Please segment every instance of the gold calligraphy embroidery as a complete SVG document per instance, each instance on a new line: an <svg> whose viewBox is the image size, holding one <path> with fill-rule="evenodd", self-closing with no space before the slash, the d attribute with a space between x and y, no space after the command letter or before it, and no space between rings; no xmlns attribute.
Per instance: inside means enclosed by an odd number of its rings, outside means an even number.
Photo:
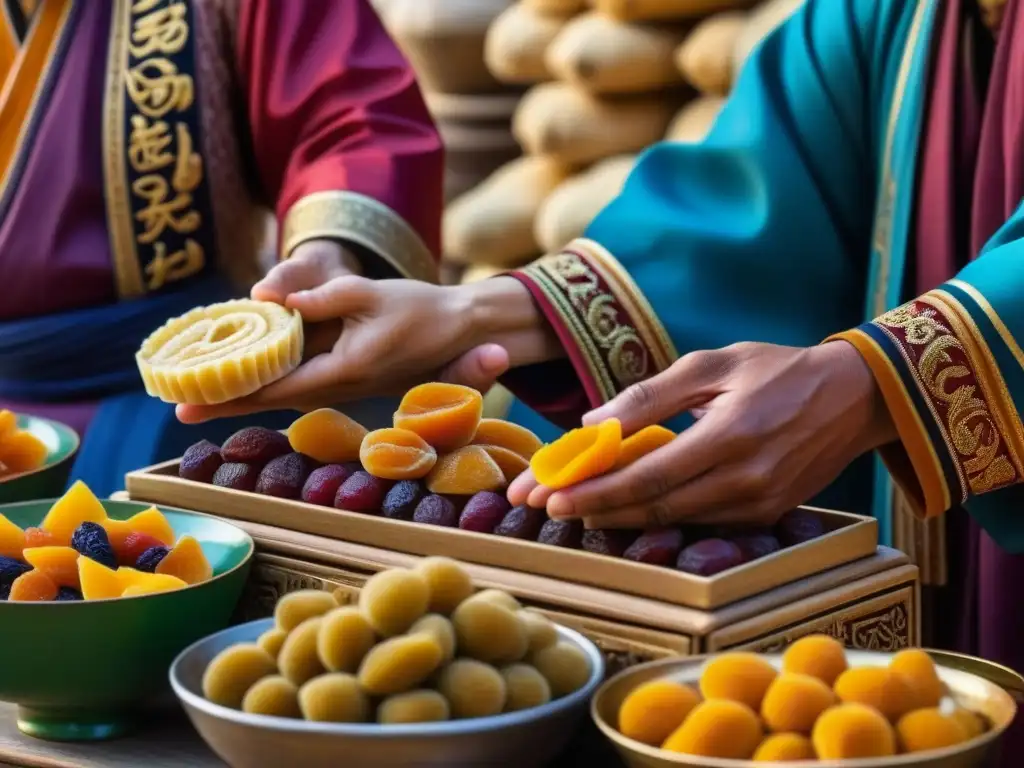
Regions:
<svg viewBox="0 0 1024 768"><path fill-rule="evenodd" d="M881 315L875 322L878 326L901 330L904 342L914 348L913 364L916 368L915 374L928 394L943 406L945 426L952 446L959 456L971 490L976 495L1013 483L1017 478L1017 471L1007 454L999 429L987 402L979 394L978 377L971 367L971 356L963 343L948 326L940 322L938 310L916 302L911 302Z"/></svg>
<svg viewBox="0 0 1024 768"><path fill-rule="evenodd" d="M152 247L153 259L145 266L146 288L151 292L199 273L206 263L206 253L196 240L187 238L181 248L174 250L162 239L166 234L188 235L197 231L204 223L193 194L203 181L202 157L194 150L194 141L187 121L173 119L193 106L195 91L192 75L181 71L171 58L185 48L190 34L186 3L181 0L136 0L131 7L131 31L129 51L134 61L125 74L125 86L128 97L139 113L131 116L127 154L130 167L138 176L130 185L137 202L135 219L142 227L135 237L137 244Z"/></svg>

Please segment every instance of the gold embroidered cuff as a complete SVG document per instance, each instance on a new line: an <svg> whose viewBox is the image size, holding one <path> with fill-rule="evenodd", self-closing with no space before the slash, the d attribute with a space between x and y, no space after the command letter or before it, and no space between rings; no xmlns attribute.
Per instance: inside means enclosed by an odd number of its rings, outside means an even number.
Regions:
<svg viewBox="0 0 1024 768"><path fill-rule="evenodd" d="M282 258L288 258L297 246L312 239L331 239L346 240L369 249L396 270L402 277L436 283L438 279L438 267L434 256L415 230L398 214L386 205L365 195L349 191L325 191L311 194L297 201L286 214L282 227Z"/></svg>
<svg viewBox="0 0 1024 768"><path fill-rule="evenodd" d="M592 402L605 402L632 384L650 377L667 368L678 356L668 334L644 295L628 273L610 252L594 241L580 238L570 243L561 253L547 256L514 273L529 289L558 335Z"/></svg>

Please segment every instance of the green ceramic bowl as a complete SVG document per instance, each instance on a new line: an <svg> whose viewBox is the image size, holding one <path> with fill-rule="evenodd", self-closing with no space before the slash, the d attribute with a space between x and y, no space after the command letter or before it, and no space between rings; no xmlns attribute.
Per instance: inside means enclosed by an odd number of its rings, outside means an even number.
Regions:
<svg viewBox="0 0 1024 768"><path fill-rule="evenodd" d="M38 469L0 479L0 504L56 496L63 492L69 476L73 458L79 447L79 437L73 429L59 422L20 414L18 418L19 427L30 432L44 443L48 451L46 463Z"/></svg>
<svg viewBox="0 0 1024 768"><path fill-rule="evenodd" d="M62 741L89 741L116 737L131 729L143 705L167 693L168 668L178 653L195 641L227 627L247 577L254 546L252 539L242 530L217 518L175 509L161 508L177 535L190 534L200 542L214 570L214 579L181 590L148 596L95 601L32 603L0 602L0 699L19 705L18 728L34 737ZM22 527L39 525L54 499L0 506L0 513ZM125 519L149 506L134 502L103 501L110 518Z"/></svg>

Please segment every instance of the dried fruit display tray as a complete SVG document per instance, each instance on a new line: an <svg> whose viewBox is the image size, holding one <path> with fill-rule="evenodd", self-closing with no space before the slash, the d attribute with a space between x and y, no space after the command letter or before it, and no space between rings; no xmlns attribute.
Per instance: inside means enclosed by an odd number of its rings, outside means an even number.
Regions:
<svg viewBox="0 0 1024 768"><path fill-rule="evenodd" d="M614 590L682 606L705 609L716 608L873 554L877 545L877 524L873 519L831 510L804 508L822 518L827 534L710 577L699 577L669 568L653 566L573 549L556 548L534 542L350 512L179 479L177 459L128 474L127 491L133 500L176 506L245 521L417 555L444 555L470 562L534 574Z"/></svg>

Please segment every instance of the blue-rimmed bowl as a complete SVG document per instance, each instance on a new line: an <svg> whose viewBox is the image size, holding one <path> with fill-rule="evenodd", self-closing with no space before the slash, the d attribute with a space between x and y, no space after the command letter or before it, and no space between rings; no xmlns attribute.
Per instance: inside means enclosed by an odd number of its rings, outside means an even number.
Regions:
<svg viewBox="0 0 1024 768"><path fill-rule="evenodd" d="M254 548L253 540L242 530L218 518L187 511L160 507L177 537L188 533L199 541L215 572L211 580L175 591L137 597L75 602L0 602L0 700L18 704L18 728L37 738L61 741L89 741L116 737L133 728L141 707L168 692L167 671L174 658L189 644L228 625L247 578ZM39 525L55 499L0 506L0 513L22 528ZM109 517L124 520L152 505L131 502L102 501Z"/></svg>
<svg viewBox="0 0 1024 768"><path fill-rule="evenodd" d="M231 768L280 768L285 765L306 768L336 768L341 765L380 768L442 768L541 768L563 751L586 715L589 699L604 677L603 655L594 644L576 632L559 626L560 639L580 647L591 663L591 676L583 689L537 708L490 717L413 725L341 724L307 722L302 720L252 715L211 703L202 696L201 680L206 667L221 650L239 643L251 643L274 624L271 618L231 628L204 639L184 651L175 661L170 671L171 685L202 738Z"/></svg>
<svg viewBox="0 0 1024 768"><path fill-rule="evenodd" d="M71 427L55 421L26 415L18 415L18 428L29 432L43 442L47 449L47 457L45 463L37 469L0 478L0 504L56 496L63 492L70 473L73 458L77 452L80 444L79 436Z"/></svg>

